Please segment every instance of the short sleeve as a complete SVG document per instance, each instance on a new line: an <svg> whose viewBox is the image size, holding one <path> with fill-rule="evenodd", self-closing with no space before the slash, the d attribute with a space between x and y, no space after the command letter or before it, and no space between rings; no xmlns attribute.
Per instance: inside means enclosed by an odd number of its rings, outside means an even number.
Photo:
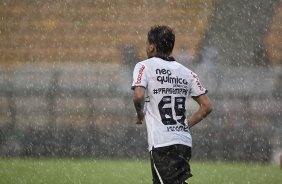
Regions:
<svg viewBox="0 0 282 184"><path fill-rule="evenodd" d="M190 96L194 97L202 95L207 93L209 91L205 89L200 82L199 78L198 78L197 74L196 74L192 72L191 71L192 77L192 83L190 92Z"/></svg>
<svg viewBox="0 0 282 184"><path fill-rule="evenodd" d="M139 63L136 64L133 72L133 82L131 86L131 89L133 89L138 86L140 86L146 88L147 86L147 78L145 72L146 68L145 65L144 65L139 62Z"/></svg>

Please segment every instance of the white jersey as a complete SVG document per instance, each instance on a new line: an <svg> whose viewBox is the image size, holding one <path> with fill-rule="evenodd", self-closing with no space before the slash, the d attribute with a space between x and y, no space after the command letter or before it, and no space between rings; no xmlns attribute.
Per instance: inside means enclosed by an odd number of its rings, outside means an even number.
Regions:
<svg viewBox="0 0 282 184"><path fill-rule="evenodd" d="M177 144L183 144L192 147L192 140L186 117L186 108L185 106L186 98L190 96L199 96L204 94L208 91L204 88L203 88L196 74L187 68L172 59L174 61L167 61L157 57L154 57L140 62L136 64L133 74L133 79L132 88L139 86L145 87L146 91L145 105L144 107L146 124L148 137L149 149Z"/></svg>

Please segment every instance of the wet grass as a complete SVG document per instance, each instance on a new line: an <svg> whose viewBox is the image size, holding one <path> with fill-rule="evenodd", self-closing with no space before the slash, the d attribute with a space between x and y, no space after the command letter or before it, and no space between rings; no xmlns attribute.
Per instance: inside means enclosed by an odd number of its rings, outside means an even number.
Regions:
<svg viewBox="0 0 282 184"><path fill-rule="evenodd" d="M235 162L231 163L219 162L192 162L191 164L193 171L193 176L189 182L189 183L194 184L282 184L282 170L280 170L279 166L275 165L254 163L245 163Z"/></svg>
<svg viewBox="0 0 282 184"><path fill-rule="evenodd" d="M149 161L145 160L140 161L136 160L105 160L83 159L6 159L0 158L0 184L72 184L125 184L151 184L151 174ZM267 183L272 184L282 184L282 171L276 166L266 164L246 163L233 163L211 162L192 162L191 165L194 175L189 182L191 184L263 184Z"/></svg>

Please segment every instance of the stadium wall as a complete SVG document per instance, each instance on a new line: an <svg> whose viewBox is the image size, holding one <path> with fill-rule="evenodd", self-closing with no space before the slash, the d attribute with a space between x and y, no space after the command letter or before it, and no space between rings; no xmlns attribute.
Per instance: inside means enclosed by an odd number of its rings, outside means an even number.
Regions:
<svg viewBox="0 0 282 184"><path fill-rule="evenodd" d="M134 108L131 101L131 93L130 88L132 72L127 65L80 63L79 65L74 63L66 65L62 64L54 65L18 65L14 71L0 71L0 96L1 102L0 110L1 116L0 123L0 155L5 156L57 156L80 157L147 157L146 146L146 131L145 125L137 127L134 122ZM194 137L194 159L270 161L273 149L281 147L281 115L279 110L282 106L280 97L275 95L273 85L273 73L270 68L261 67L252 69L244 68L215 66L207 72L208 68L205 64L196 66L195 70L199 75L204 85L209 91L209 95L214 105L214 111L210 117L206 119L191 131ZM194 101L189 101L187 108L190 115L197 107Z"/></svg>

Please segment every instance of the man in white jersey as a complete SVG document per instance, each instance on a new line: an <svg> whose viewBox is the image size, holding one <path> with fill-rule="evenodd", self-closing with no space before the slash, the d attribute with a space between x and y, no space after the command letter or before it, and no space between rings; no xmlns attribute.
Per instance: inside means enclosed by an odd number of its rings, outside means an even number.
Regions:
<svg viewBox="0 0 282 184"><path fill-rule="evenodd" d="M146 50L148 59L140 62L136 64L133 74L133 79L132 88L134 91L133 100L137 114L137 124L141 124L144 118L146 123L153 178L153 184L184 184L187 179L192 176L190 169L189 162L191 155L192 139L189 129L200 121L210 113L212 109L210 101L206 94L207 90L202 86L197 75L187 68L175 61L171 55L174 45L175 39L175 35L172 29L166 26L154 26L148 33ZM186 108L185 104L187 97L192 97L199 105L198 110L189 117L186 117Z"/></svg>

